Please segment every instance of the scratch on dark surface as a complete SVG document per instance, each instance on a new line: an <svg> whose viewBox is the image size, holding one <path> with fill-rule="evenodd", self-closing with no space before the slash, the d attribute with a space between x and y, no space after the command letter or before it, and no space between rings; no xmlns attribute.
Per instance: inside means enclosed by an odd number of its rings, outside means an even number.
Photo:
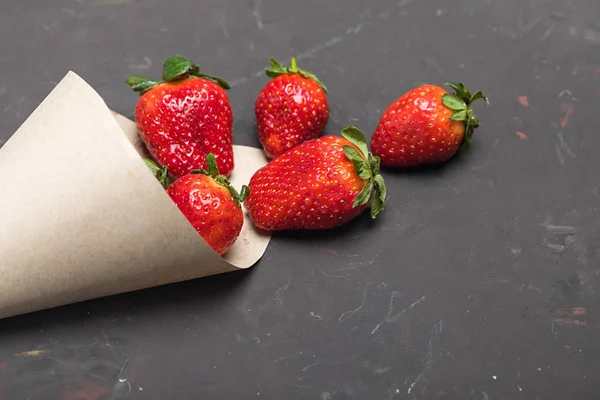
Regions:
<svg viewBox="0 0 600 400"><path fill-rule="evenodd" d="M558 93L558 98L562 98L567 96L573 100L573 101L577 101L577 99L572 93L569 89L565 89Z"/></svg>
<svg viewBox="0 0 600 400"><path fill-rule="evenodd" d="M226 38L229 38L230 36L227 25L227 19L226 15L222 13L218 13L215 19L216 19L217 24L221 29L223 33Z"/></svg>
<svg viewBox="0 0 600 400"><path fill-rule="evenodd" d="M282 286L277 289L275 293L274 297L278 305L283 306L284 304L281 294L290 287L291 282L291 278L290 278L285 285Z"/></svg>
<svg viewBox="0 0 600 400"><path fill-rule="evenodd" d="M550 232L556 235L569 235L578 233L578 228L573 226L561 225L556 225L545 223L541 225L544 227Z"/></svg>
<svg viewBox="0 0 600 400"><path fill-rule="evenodd" d="M358 312L358 311L362 309L365 303L366 299L367 292L366 288L364 289L363 298L361 304L355 309L347 311L341 314L338 320L339 323L341 323L348 319Z"/></svg>
<svg viewBox="0 0 600 400"><path fill-rule="evenodd" d="M317 45L297 55L296 58L299 60L303 59L308 58L321 51L334 46L339 43L343 40L343 36L336 36L323 43Z"/></svg>
<svg viewBox="0 0 600 400"><path fill-rule="evenodd" d="M555 23L554 25L553 23L544 33L541 37L540 40L540 42L544 42L551 36L554 31L556 27Z"/></svg>
<svg viewBox="0 0 600 400"><path fill-rule="evenodd" d="M573 158L576 158L576 154L571 150L564 138L561 132L558 132L557 135L561 149L563 149L567 154L568 155Z"/></svg>
<svg viewBox="0 0 600 400"><path fill-rule="evenodd" d="M562 253L566 250L566 246L564 245L549 242L545 239L543 239L541 243L544 246L552 250L557 253Z"/></svg>
<svg viewBox="0 0 600 400"><path fill-rule="evenodd" d="M565 160L560 148L561 147L557 144L555 147L556 152L558 157L559 162L563 167L565 164Z"/></svg>
<svg viewBox="0 0 600 400"><path fill-rule="evenodd" d="M297 356L302 355L303 355L303 352L301 350L300 352L284 356L278 358L273 361L276 362L277 362Z"/></svg>
<svg viewBox="0 0 600 400"><path fill-rule="evenodd" d="M131 384L127 378L123 378L123 373L131 358L129 355L124 362L121 367L115 383L111 391L111 398L116 398L114 399L122 398L130 394L132 389Z"/></svg>
<svg viewBox="0 0 600 400"><path fill-rule="evenodd" d="M262 17L260 13L260 8L262 0L256 0L254 6L252 13L256 20L257 27L259 31L263 29L264 27L262 20Z"/></svg>
<svg viewBox="0 0 600 400"><path fill-rule="evenodd" d="M323 318L322 316L315 313L311 311L310 310L310 315L314 318L320 320L324 319Z"/></svg>
<svg viewBox="0 0 600 400"><path fill-rule="evenodd" d="M416 377L409 386L407 392L410 395L417 384L419 384L427 372L431 367L434 361L433 358L433 345L434 337L441 333L443 329L443 321L439 319L438 323L434 324L431 331L428 343L428 348L427 352L423 358L422 361L424 368Z"/></svg>
<svg viewBox="0 0 600 400"><path fill-rule="evenodd" d="M347 362L357 358L361 356L362 352L341 360L332 361L328 360L323 360L314 362L303 367L301 371L304 372L314 367L321 365L330 365L335 366L345 362Z"/></svg>
<svg viewBox="0 0 600 400"><path fill-rule="evenodd" d="M45 355L44 357L52 361L69 369L83 374L102 381L106 381L106 379L99 375L92 372L87 371L77 366L77 364L72 362L68 362L59 358L51 356Z"/></svg>
<svg viewBox="0 0 600 400"><path fill-rule="evenodd" d="M41 350L37 349L39 350L34 350L26 351L14 354L14 356L25 357L33 357L42 356L46 354L50 353L50 350Z"/></svg>
<svg viewBox="0 0 600 400"><path fill-rule="evenodd" d="M375 327L370 334L375 334L379 330L383 324L388 323L394 322L403 314L407 311L411 309L425 300L426 299L425 295L415 301L407 307L394 316L392 317L393 308L395 299L400 295L401 292L393 291L390 297L388 312L385 318L379 323Z"/></svg>
<svg viewBox="0 0 600 400"><path fill-rule="evenodd" d="M324 271L320 269L318 271L323 274L323 275L328 277L342 279L346 279L347 281L348 277L346 276L342 276L329 273Z"/></svg>

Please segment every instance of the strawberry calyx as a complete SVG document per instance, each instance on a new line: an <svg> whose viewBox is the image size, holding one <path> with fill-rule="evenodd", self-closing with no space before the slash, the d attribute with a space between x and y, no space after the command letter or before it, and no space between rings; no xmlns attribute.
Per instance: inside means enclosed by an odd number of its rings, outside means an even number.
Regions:
<svg viewBox="0 0 600 400"><path fill-rule="evenodd" d="M271 78L275 78L281 75L288 74L299 74L305 78L314 80L321 88L327 95L328 92L326 86L319 80L317 76L307 71L298 68L296 60L293 56L291 59L289 67L282 65L272 57L270 57L270 65L271 69L266 69L265 72L267 76Z"/></svg>
<svg viewBox="0 0 600 400"><path fill-rule="evenodd" d="M233 187L228 179L223 175L219 174L218 168L217 164L216 159L213 153L209 153L206 159L207 171L201 168L190 171L191 174L202 174L208 176L212 178L219 184L227 188L230 193L239 207L246 198L250 192L248 186L243 185L240 192L239 192Z"/></svg>
<svg viewBox="0 0 600 400"><path fill-rule="evenodd" d="M464 142L469 149L474 131L480 124L478 119L474 114L471 107L474 102L479 99L483 99L488 105L489 102L486 96L480 91L472 95L463 83L446 82L445 85L452 87L456 93L452 94L445 94L442 98L442 103L454 112L449 119L457 121L464 121L466 124Z"/></svg>
<svg viewBox="0 0 600 400"><path fill-rule="evenodd" d="M170 182L168 173L168 169L166 166L160 167L155 163L151 160L144 158L143 160L147 166L153 174L158 180L165 189L169 186Z"/></svg>
<svg viewBox="0 0 600 400"><path fill-rule="evenodd" d="M162 81L161 81L133 75L128 77L126 82L133 90L141 95L160 84L161 83L172 82L189 78L190 76L207 79L216 83L224 89L231 89L230 85L222 78L201 73L199 66L195 64L190 60L180 55L176 55L167 58L163 63Z"/></svg>
<svg viewBox="0 0 600 400"><path fill-rule="evenodd" d="M369 150L363 133L357 127L349 126L342 130L342 136L356 147L347 145L343 147L343 151L350 161L354 164L355 170L359 177L366 182L364 187L354 200L353 207L359 207L369 202L369 206L371 210L371 217L376 218L379 213L383 210L386 197L386 186L383 177L380 173L380 157L373 155Z"/></svg>

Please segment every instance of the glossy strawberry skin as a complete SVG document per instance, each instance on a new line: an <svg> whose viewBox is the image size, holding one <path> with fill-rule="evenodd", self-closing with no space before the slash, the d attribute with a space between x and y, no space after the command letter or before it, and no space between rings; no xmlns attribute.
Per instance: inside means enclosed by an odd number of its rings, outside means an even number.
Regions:
<svg viewBox="0 0 600 400"><path fill-rule="evenodd" d="M180 177L197 168L206 168L205 160L208 153L214 153L221 173L225 176L229 176L234 167L232 135L232 111L228 96L224 89L214 82L205 78L189 77L182 80L170 82L163 82L143 94L138 101L135 111L135 118L140 136L151 154L160 164L167 167L172 176Z"/></svg>
<svg viewBox="0 0 600 400"><path fill-rule="evenodd" d="M244 218L241 207L236 203L232 195L227 188L221 185L209 176L200 174L187 174L177 179L165 190L191 224L213 250L222 256L235 243L242 229Z"/></svg>
<svg viewBox="0 0 600 400"><path fill-rule="evenodd" d="M304 142L287 152L274 159L254 174L249 183L250 193L244 203L254 224L264 230L323 229L332 228L346 223L361 214L367 206L353 207L353 202L365 185L365 181L359 178L351 161L344 155L343 146L347 145L356 147L344 138L328 135Z"/></svg>
<svg viewBox="0 0 600 400"><path fill-rule="evenodd" d="M322 133L329 119L329 109L326 86L313 74L298 68L294 57L291 61L291 66L284 66L271 57L271 70L266 70L267 76L273 79L263 87L255 102L255 114L257 122L258 137L267 158L272 159L280 155L303 142L316 138Z"/></svg>
<svg viewBox="0 0 600 400"><path fill-rule="evenodd" d="M385 110L372 137L371 144L373 153L381 158L381 165L389 167L410 167L419 165L445 162L454 156L463 141L465 130L465 122L449 120L454 111L442 104L442 98L447 92L441 87L434 85L422 85L403 95Z"/></svg>

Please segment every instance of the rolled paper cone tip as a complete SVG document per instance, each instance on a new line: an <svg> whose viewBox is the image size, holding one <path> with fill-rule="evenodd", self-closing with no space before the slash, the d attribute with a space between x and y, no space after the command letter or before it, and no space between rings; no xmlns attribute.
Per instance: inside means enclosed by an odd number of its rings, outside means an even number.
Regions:
<svg viewBox="0 0 600 400"><path fill-rule="evenodd" d="M262 258L270 239L270 233L257 230L246 213L242 232L233 247L222 257L215 253L193 228L143 162L145 148L139 139L134 122L110 110L96 91L74 72L69 72L25 121L0 150L0 168L8 173L0 176L0 318L26 313L106 296L248 268ZM234 149L235 167L230 179L236 187L246 184L253 173L268 162L260 149L235 145Z"/></svg>

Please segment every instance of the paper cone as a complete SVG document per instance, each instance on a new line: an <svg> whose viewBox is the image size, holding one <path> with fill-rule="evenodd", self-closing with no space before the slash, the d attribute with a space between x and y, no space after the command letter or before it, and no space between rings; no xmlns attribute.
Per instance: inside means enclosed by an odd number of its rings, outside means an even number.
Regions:
<svg viewBox="0 0 600 400"><path fill-rule="evenodd" d="M234 246L222 258L214 252L188 222L143 162L145 149L137 135L135 124L129 119L111 112L102 99L88 84L73 72L69 72L0 150L0 169L4 172L0 178L0 318L115 294L247 268L256 263L262 256L270 239L269 233L257 230L246 215L243 229ZM234 145L235 169L230 179L236 188L248 183L251 175L267 162L260 149Z"/></svg>

